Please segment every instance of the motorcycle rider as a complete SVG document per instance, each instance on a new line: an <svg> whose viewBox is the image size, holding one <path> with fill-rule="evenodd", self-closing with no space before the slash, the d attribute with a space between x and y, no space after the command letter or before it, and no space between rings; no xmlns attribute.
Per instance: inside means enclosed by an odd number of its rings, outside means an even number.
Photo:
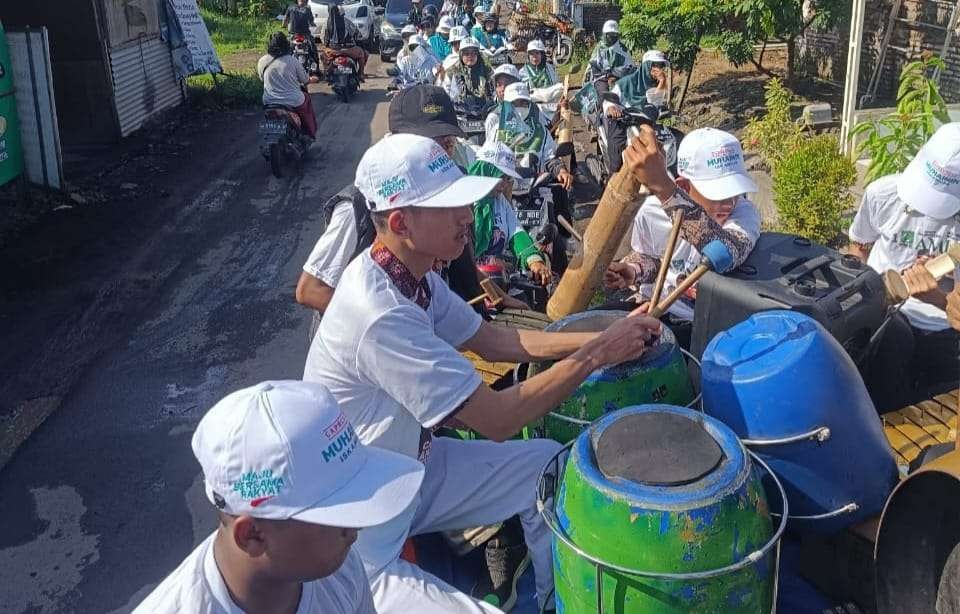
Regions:
<svg viewBox="0 0 960 614"><path fill-rule="evenodd" d="M417 27L407 23L401 30L401 39L402 43L400 48L398 51L396 59L398 65L400 61L405 55L409 54L407 48L410 38L418 33Z"/></svg>
<svg viewBox="0 0 960 614"><path fill-rule="evenodd" d="M443 67L445 71L450 70L459 60L459 53L461 41L470 36L466 28L462 26L456 26L451 29L449 38L450 52L443 60Z"/></svg>
<svg viewBox="0 0 960 614"><path fill-rule="evenodd" d="M445 0L441 10L441 15L450 16L455 25L466 26L471 23L470 15L467 11L462 0Z"/></svg>
<svg viewBox="0 0 960 614"><path fill-rule="evenodd" d="M442 67L439 61L430 51L430 47L422 35L418 34L410 37L407 46L408 53L396 63L400 73L400 78L404 88L416 85L432 85L442 72Z"/></svg>
<svg viewBox="0 0 960 614"><path fill-rule="evenodd" d="M449 40L451 30L455 27L454 19L447 15L441 17L435 34L431 35L428 39L431 49L435 57L442 62L451 52L451 46Z"/></svg>
<svg viewBox="0 0 960 614"><path fill-rule="evenodd" d="M495 86L496 101L499 103L503 101L503 98L506 87L521 80L520 72L512 63L507 63L496 68L493 73L493 77ZM487 132L490 133L489 128L489 124L487 124Z"/></svg>
<svg viewBox="0 0 960 614"><path fill-rule="evenodd" d="M330 4L328 10L328 17L322 40L325 47L325 54L328 62L337 55L344 55L351 58L358 64L359 78L361 82L365 81L365 68L368 55L356 42L359 38L359 32L357 28L349 19L345 18L341 8L335 4Z"/></svg>
<svg viewBox="0 0 960 614"><path fill-rule="evenodd" d="M618 97L619 103L606 100L602 101L603 117L603 126L607 136L607 165L611 174L617 172L622 165L622 153L627 144L627 126L621 121L624 109L641 107L649 102L647 98L648 90L654 89L664 93L663 101L657 102L665 102L666 84L663 68L670 65L662 51L650 50L645 53L641 62L641 69L617 80L611 92ZM655 69L660 78L654 74Z"/></svg>
<svg viewBox="0 0 960 614"><path fill-rule="evenodd" d="M309 46L311 59L318 65L320 61L318 50L315 43L311 28L316 26L312 11L308 4L307 0L297 0L296 4L288 7L285 13L282 27L287 29L291 36L298 35L302 35Z"/></svg>
<svg viewBox="0 0 960 614"><path fill-rule="evenodd" d="M585 77L584 83L593 83L598 95L601 96L609 90L607 79L600 79L615 69L631 68L634 64L631 54L620 41L619 23L614 20L607 20L602 27L602 38L592 52Z"/></svg>
<svg viewBox="0 0 960 614"><path fill-rule="evenodd" d="M527 83L531 90L536 89L554 86L558 81L555 69L552 64L549 63L546 52L546 48L543 42L539 40L533 40L527 46L527 50L528 62L524 65L523 72L523 80Z"/></svg>
<svg viewBox="0 0 960 614"><path fill-rule="evenodd" d="M513 179L520 179L515 169L516 163L515 154L505 143L489 140L477 154L477 159L468 170L468 175L501 178L500 182L488 196L474 203L474 221L473 228L474 250L478 263L493 259L498 260L503 258L506 251L512 254L521 270L529 271L534 280L545 286L551 282L551 272L529 233L520 224L516 212L509 199Z"/></svg>
<svg viewBox="0 0 960 614"><path fill-rule="evenodd" d="M485 14L481 23L473 27L472 34L473 38L477 40L481 46L489 51L494 51L506 46L507 37L506 32L499 28L499 17L495 14Z"/></svg>
<svg viewBox="0 0 960 614"><path fill-rule="evenodd" d="M407 17L407 23L419 28L423 15L421 0L412 0L412 5Z"/></svg>
<svg viewBox="0 0 960 614"><path fill-rule="evenodd" d="M264 84L262 102L265 107L277 106L288 108L296 113L301 121L301 131L312 139L316 138L317 124L310 95L306 91L306 86L309 82L309 77L301 64L293 57L289 40L284 33L279 31L272 33L268 41L267 54L258 59L257 74Z"/></svg>
<svg viewBox="0 0 960 614"><path fill-rule="evenodd" d="M459 61L445 74L444 87L455 103L463 103L468 96L487 102L495 101L492 70L480 57L480 47L476 40L468 37L460 42Z"/></svg>

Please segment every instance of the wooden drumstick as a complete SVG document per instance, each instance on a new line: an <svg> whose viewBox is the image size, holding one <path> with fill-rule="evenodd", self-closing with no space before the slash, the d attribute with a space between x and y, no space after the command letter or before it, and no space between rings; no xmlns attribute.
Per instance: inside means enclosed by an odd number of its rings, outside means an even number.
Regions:
<svg viewBox="0 0 960 614"><path fill-rule="evenodd" d="M651 317L658 318L668 311L670 306L675 302L706 273L712 269L708 264L701 264L687 277L669 294L665 298L648 312Z"/></svg>
<svg viewBox="0 0 960 614"><path fill-rule="evenodd" d="M682 223L683 213L679 208L673 213L672 227L666 244L650 301L651 306L658 306L672 258L676 247Z"/></svg>
<svg viewBox="0 0 960 614"><path fill-rule="evenodd" d="M480 281L481 288L484 290L484 294L478 296L470 300L467 304L472 306L484 300L490 300L493 305L501 303L505 294L493 280L489 279L484 279Z"/></svg>
<svg viewBox="0 0 960 614"><path fill-rule="evenodd" d="M557 215L558 223L566 229L579 243L583 244L583 238L575 229L572 225L565 217L561 215Z"/></svg>

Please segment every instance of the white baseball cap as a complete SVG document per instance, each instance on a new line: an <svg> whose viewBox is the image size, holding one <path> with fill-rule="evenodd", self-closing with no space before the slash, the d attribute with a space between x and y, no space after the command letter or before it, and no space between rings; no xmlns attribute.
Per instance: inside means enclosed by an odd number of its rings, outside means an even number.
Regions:
<svg viewBox="0 0 960 614"><path fill-rule="evenodd" d="M659 50L650 50L645 52L641 59L641 63L663 63L669 66L669 61L663 52Z"/></svg>
<svg viewBox="0 0 960 614"><path fill-rule="evenodd" d="M619 23L615 20L607 20L602 27L602 34L613 33L619 33Z"/></svg>
<svg viewBox="0 0 960 614"><path fill-rule="evenodd" d="M691 131L681 142L677 151L678 174L690 180L699 192L709 199L718 201L757 191L757 185L746 171L742 149L739 140L730 133L712 128L702 128Z"/></svg>
<svg viewBox="0 0 960 614"><path fill-rule="evenodd" d="M504 100L508 102L513 102L517 100L530 100L530 93L529 86L524 82L519 82L508 85L504 90Z"/></svg>
<svg viewBox="0 0 960 614"><path fill-rule="evenodd" d="M201 420L192 438L192 448L202 467L207 497L219 509L228 514L280 520L290 519L336 527L359 528L382 524L394 518L411 504L422 482L424 467L416 460L391 451L364 446L328 390L320 384L300 381L269 381L231 393L211 408Z"/></svg>
<svg viewBox="0 0 960 614"><path fill-rule="evenodd" d="M420 34L416 34L411 36L407 43L408 46L411 45L425 46L428 45L427 39Z"/></svg>
<svg viewBox="0 0 960 614"><path fill-rule="evenodd" d="M536 39L527 44L527 52L534 51L538 51L544 53L546 52L546 48L543 42L538 39Z"/></svg>
<svg viewBox="0 0 960 614"><path fill-rule="evenodd" d="M493 165L506 175L516 179L521 179L520 175L516 172L516 156L512 149L502 142L494 140L492 141L487 141L483 147L476 153L476 160L489 163Z"/></svg>
<svg viewBox="0 0 960 614"><path fill-rule="evenodd" d="M479 52L480 46L477 40L470 36L468 36L460 40L460 52L462 52L469 48L477 49Z"/></svg>
<svg viewBox="0 0 960 614"><path fill-rule="evenodd" d="M449 15L444 15L440 20L437 29L440 33L446 32L450 32L455 26L455 20Z"/></svg>
<svg viewBox="0 0 960 614"><path fill-rule="evenodd" d="M518 68L510 63L506 63L499 66L494 70L493 75L494 83L499 75L507 75L513 77L517 81L521 81L521 77Z"/></svg>
<svg viewBox="0 0 960 614"><path fill-rule="evenodd" d="M899 177L897 185L898 196L912 208L932 218L941 220L951 218L960 211L960 121L942 125L921 149Z"/></svg>
<svg viewBox="0 0 960 614"><path fill-rule="evenodd" d="M411 134L392 134L381 140L366 151L358 166L355 184L374 211L384 211L407 207L436 208L450 208L463 206L484 198L498 183L498 179L464 175L445 151L431 139Z"/></svg>
<svg viewBox="0 0 960 614"><path fill-rule="evenodd" d="M454 26L450 31L449 42L452 43L461 41L469 35L469 34L466 28L462 26Z"/></svg>
<svg viewBox="0 0 960 614"><path fill-rule="evenodd" d="M416 27L410 24L406 24L401 30L401 36L408 36L417 34L418 31Z"/></svg>

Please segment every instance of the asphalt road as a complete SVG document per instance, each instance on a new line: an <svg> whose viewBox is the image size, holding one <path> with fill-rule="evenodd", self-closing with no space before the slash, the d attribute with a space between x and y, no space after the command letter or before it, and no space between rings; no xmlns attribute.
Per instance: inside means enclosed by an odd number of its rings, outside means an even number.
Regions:
<svg viewBox="0 0 960 614"><path fill-rule="evenodd" d="M385 78L368 79L360 96L345 107L321 85L313 99L320 124L319 141L298 179L274 179L256 149L257 113L229 113L184 138L187 146L138 201L69 217L50 228L43 241L5 251L14 274L1 281L0 318L0 398L7 417L6 430L26 439L0 472L0 612L128 612L214 528L214 516L202 492L200 471L190 449L190 434L204 411L229 391L267 379L301 378L310 314L292 300L299 270L320 233L319 204L351 180L362 152L386 130ZM367 72L382 71L373 57Z"/></svg>

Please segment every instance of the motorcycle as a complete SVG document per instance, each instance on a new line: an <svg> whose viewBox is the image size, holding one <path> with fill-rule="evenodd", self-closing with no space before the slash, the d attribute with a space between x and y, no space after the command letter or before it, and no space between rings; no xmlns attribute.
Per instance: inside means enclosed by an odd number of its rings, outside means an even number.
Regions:
<svg viewBox="0 0 960 614"><path fill-rule="evenodd" d="M665 101L651 94L650 99L660 104L649 103L637 108L625 108L619 122L626 125L631 139L640 125L648 125L652 127L663 150L668 168L675 177L677 170L677 152L680 142L684 136L683 132L675 128L663 125L661 122L673 116L670 109L665 106ZM591 173L600 185L604 185L610 175L607 162L609 145L606 131L601 124L598 130L597 151L596 156L588 156L586 161ZM604 100L617 103L620 101L615 94L609 93L603 96Z"/></svg>
<svg viewBox="0 0 960 614"><path fill-rule="evenodd" d="M553 180L551 173L541 172L539 158L536 154L528 153L520 156L517 161L517 173L522 177L513 181L512 199L520 224L531 236L538 247L550 260L551 269L555 275L562 276L568 265L567 239L559 230L558 212L554 200L554 190L563 190L562 186Z"/></svg>
<svg viewBox="0 0 960 614"><path fill-rule="evenodd" d="M510 259L491 258L479 263L476 267L510 296L526 303L533 310L545 314L547 302L555 289L558 279L556 275L552 276L555 280L546 286L542 286L517 269L516 260Z"/></svg>
<svg viewBox="0 0 960 614"><path fill-rule="evenodd" d="M475 96L467 96L462 103L455 103L455 110L459 126L464 133L466 139L477 146L483 146L485 139L485 120L494 107L494 103Z"/></svg>
<svg viewBox="0 0 960 614"><path fill-rule="evenodd" d="M573 40L570 36L574 28L572 21L567 17L556 14L552 14L548 23L540 23L536 29L536 38L544 42L548 54L556 65L562 65L567 63L572 59L574 46Z"/></svg>
<svg viewBox="0 0 960 614"><path fill-rule="evenodd" d="M319 70L317 62L314 58L313 48L309 40L303 34L296 34L293 38L293 56L301 65L308 76L318 74Z"/></svg>
<svg viewBox="0 0 960 614"><path fill-rule="evenodd" d="M264 108L264 117L258 129L261 153L271 166L272 173L278 178L282 178L292 166L298 166L312 143L312 139L301 131L301 118L293 111L286 107L275 105L270 105Z"/></svg>
<svg viewBox="0 0 960 614"><path fill-rule="evenodd" d="M359 72L359 67L356 61L349 57L340 53L334 52L334 56L329 63L327 70L326 78L333 91L337 94L343 103L349 103L350 98L360 89Z"/></svg>
<svg viewBox="0 0 960 614"><path fill-rule="evenodd" d="M500 47L493 50L489 50L485 48L481 48L481 51L486 60L492 68L496 68L500 66L511 62L511 57L512 45L508 43L505 47Z"/></svg>

